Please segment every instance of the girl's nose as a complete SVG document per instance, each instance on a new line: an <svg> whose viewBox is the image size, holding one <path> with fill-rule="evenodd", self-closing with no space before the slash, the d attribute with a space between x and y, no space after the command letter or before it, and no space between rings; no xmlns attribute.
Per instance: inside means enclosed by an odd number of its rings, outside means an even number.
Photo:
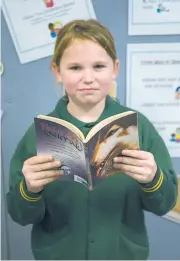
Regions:
<svg viewBox="0 0 180 261"><path fill-rule="evenodd" d="M94 75L92 71L90 70L85 70L84 72L83 79L85 84L91 84L94 80Z"/></svg>

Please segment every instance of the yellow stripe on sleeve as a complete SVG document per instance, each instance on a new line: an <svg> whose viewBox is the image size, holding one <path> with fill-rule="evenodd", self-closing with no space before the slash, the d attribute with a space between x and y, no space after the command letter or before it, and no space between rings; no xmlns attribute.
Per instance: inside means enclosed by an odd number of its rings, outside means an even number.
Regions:
<svg viewBox="0 0 180 261"><path fill-rule="evenodd" d="M23 198L28 201L33 202L35 202L41 199L41 196L40 196L36 198L34 198L27 196L25 192L24 193L23 184L23 179L20 184L20 192Z"/></svg>
<svg viewBox="0 0 180 261"><path fill-rule="evenodd" d="M154 192L160 188L163 182L164 176L162 171L160 171L160 176L158 181L156 185L155 185L151 188L143 188L142 187L143 191L148 192Z"/></svg>

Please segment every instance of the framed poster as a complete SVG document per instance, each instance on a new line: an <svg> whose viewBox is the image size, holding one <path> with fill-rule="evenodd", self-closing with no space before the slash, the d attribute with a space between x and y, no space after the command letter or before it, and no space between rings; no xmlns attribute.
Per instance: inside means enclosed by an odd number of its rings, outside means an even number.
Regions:
<svg viewBox="0 0 180 261"><path fill-rule="evenodd" d="M12 38L18 56L21 63L25 63L49 56L53 54L55 40L63 25L71 20L76 19L83 19L96 18L93 6L91 0L45 0L20 0L16 1L12 0L4 0L2 6L2 10Z"/></svg>
<svg viewBox="0 0 180 261"><path fill-rule="evenodd" d="M180 0L173 1L153 0L129 0L128 17L128 35L163 35L180 34Z"/></svg>
<svg viewBox="0 0 180 261"><path fill-rule="evenodd" d="M153 124L163 139L170 153L171 157L180 157L180 43L168 43L166 44L129 44L127 48L127 69L126 104L130 107L142 112Z"/></svg>

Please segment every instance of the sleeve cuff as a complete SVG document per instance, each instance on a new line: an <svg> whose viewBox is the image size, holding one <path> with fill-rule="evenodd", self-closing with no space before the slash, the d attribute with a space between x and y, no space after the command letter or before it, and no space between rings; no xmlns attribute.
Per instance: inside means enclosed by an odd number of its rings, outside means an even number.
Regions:
<svg viewBox="0 0 180 261"><path fill-rule="evenodd" d="M163 182L164 178L164 175L161 169L158 168L155 176L152 182L145 184L140 185L142 186L142 189L143 191L148 193L157 191L161 186Z"/></svg>
<svg viewBox="0 0 180 261"><path fill-rule="evenodd" d="M25 183L24 178L20 183L20 193L23 198L27 201L32 202L36 202L40 200L41 198L41 192L39 193L33 193L28 191Z"/></svg>

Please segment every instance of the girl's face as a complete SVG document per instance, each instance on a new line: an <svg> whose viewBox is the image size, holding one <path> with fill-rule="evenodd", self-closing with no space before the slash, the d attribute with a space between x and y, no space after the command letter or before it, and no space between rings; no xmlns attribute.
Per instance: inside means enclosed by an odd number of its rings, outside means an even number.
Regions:
<svg viewBox="0 0 180 261"><path fill-rule="evenodd" d="M110 87L112 83L115 79L118 72L119 62L117 61L114 63L110 56L107 53L100 45L92 41L88 40L76 40L65 50L61 59L60 66L55 70L56 78L58 82L62 82L70 100L74 102L80 104L85 105L95 104L104 99L109 92Z"/></svg>

